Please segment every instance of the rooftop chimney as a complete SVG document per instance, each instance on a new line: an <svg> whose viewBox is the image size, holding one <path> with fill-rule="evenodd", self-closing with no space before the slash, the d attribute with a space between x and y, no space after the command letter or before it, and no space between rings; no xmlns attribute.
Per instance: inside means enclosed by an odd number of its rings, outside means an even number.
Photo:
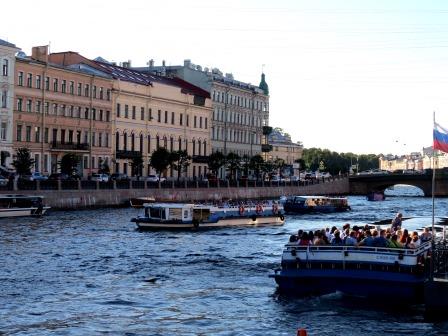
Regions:
<svg viewBox="0 0 448 336"><path fill-rule="evenodd" d="M31 57L32 59L47 63L48 61L48 46L38 46L32 48L32 55Z"/></svg>

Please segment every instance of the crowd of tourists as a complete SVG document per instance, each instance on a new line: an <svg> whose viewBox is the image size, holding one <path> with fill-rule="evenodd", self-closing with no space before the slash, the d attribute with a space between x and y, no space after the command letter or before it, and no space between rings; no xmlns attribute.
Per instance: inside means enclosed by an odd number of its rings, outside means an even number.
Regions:
<svg viewBox="0 0 448 336"><path fill-rule="evenodd" d="M390 227L378 230L369 225L361 226L352 226L348 223L343 226L341 230L334 226L331 228L328 227L324 229L307 232L299 229L297 235L290 236L290 242L297 242L300 246L315 245L350 246L382 247L389 248L407 248L412 249L417 248L422 244L432 239L432 236L427 227L420 235L415 231L411 232L401 227L401 213L398 213L392 222Z"/></svg>

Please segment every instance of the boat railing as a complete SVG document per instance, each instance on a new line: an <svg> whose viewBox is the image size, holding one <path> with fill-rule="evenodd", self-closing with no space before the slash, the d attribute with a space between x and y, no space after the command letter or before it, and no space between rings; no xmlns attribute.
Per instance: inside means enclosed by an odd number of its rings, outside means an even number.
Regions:
<svg viewBox="0 0 448 336"><path fill-rule="evenodd" d="M385 253L393 253L406 255L411 256L418 256L425 252L431 248L431 242L426 242L415 248L399 248L381 247L359 246L343 245L345 246L325 245L306 245L308 246L299 245L296 243L288 243L285 247L285 251L289 251L294 250L297 252L330 252L336 251L345 252L360 252Z"/></svg>

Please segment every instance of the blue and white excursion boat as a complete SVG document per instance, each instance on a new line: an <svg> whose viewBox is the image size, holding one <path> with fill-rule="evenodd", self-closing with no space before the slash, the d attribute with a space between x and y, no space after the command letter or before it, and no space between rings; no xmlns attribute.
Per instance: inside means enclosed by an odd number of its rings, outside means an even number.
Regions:
<svg viewBox="0 0 448 336"><path fill-rule="evenodd" d="M299 213L322 212L328 213L335 212L340 212L350 210L347 198L343 197L310 196L289 196L284 203L284 209L286 213Z"/></svg>
<svg viewBox="0 0 448 336"><path fill-rule="evenodd" d="M29 216L40 216L45 214L51 207L43 205L43 196L12 195L0 195L0 218L12 217Z"/></svg>
<svg viewBox="0 0 448 336"><path fill-rule="evenodd" d="M279 203L271 202L262 202L253 204L215 205L187 204L171 203L163 203L145 204L144 215L133 218L131 221L136 223L139 229L178 229L201 228L214 228L228 226L235 226L258 225L266 224L281 225L284 223L284 213L283 208Z"/></svg>

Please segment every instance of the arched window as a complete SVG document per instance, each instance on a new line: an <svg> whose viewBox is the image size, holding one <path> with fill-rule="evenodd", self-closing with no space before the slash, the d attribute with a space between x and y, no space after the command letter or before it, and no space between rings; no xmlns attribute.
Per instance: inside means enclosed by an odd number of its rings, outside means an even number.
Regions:
<svg viewBox="0 0 448 336"><path fill-rule="evenodd" d="M195 149L196 145L195 147L196 143L194 139L192 142L192 154L194 157L195 153Z"/></svg>
<svg viewBox="0 0 448 336"><path fill-rule="evenodd" d="M151 153L151 139L150 135L147 136L148 142L148 153Z"/></svg>
<svg viewBox="0 0 448 336"><path fill-rule="evenodd" d="M160 146L160 138L157 134L156 139L156 148L157 150Z"/></svg>
<svg viewBox="0 0 448 336"><path fill-rule="evenodd" d="M135 135L133 132L131 135L131 151L135 151Z"/></svg>
<svg viewBox="0 0 448 336"><path fill-rule="evenodd" d="M143 151L143 141L144 137L143 139L143 134L140 134L140 152L142 155Z"/></svg>
<svg viewBox="0 0 448 336"><path fill-rule="evenodd" d="M127 150L127 133L124 133L123 136L123 142L124 144L123 149L126 150Z"/></svg>
<svg viewBox="0 0 448 336"><path fill-rule="evenodd" d="M207 156L207 143L204 139L203 146L203 152L204 154L202 155Z"/></svg>
<svg viewBox="0 0 448 336"><path fill-rule="evenodd" d="M179 151L182 150L182 142L180 137L179 136L178 143L178 149Z"/></svg>
<svg viewBox="0 0 448 336"><path fill-rule="evenodd" d="M172 152L174 149L174 141L173 137L170 137L170 151Z"/></svg>
<svg viewBox="0 0 448 336"><path fill-rule="evenodd" d="M167 142L167 138L165 135L163 139L164 141L164 148L167 149L167 144L168 146Z"/></svg>
<svg viewBox="0 0 448 336"><path fill-rule="evenodd" d="M198 140L198 154L200 157L201 153L201 140Z"/></svg>
<svg viewBox="0 0 448 336"><path fill-rule="evenodd" d="M119 149L119 143L120 137L119 132L116 132L116 140L115 138L116 151L120 150ZM78 133L79 135L81 134L79 133ZM79 143L79 140L78 141Z"/></svg>

